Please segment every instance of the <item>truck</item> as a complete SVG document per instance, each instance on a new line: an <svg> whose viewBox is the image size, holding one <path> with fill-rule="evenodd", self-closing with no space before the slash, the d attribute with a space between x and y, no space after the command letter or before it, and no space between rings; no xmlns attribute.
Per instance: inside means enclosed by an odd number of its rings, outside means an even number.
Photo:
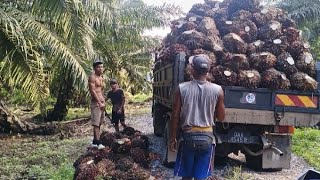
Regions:
<svg viewBox="0 0 320 180"><path fill-rule="evenodd" d="M216 161L225 159L231 153L237 154L241 152L245 155L247 166L254 169L285 169L290 167L291 154L292 136L295 127L314 127L319 125L320 119L319 84L318 90L313 92L305 92L294 90L272 90L265 88L250 89L237 86L227 86L223 87L225 97L226 117L224 121L215 123L214 132L216 140L216 151L215 155ZM153 72L153 95L152 114L153 118L154 134L158 136L163 136L166 146L164 150L165 152L164 163L168 165L174 163L176 158L176 153L172 152L168 149L169 121L170 121L174 96L174 92L180 83L185 82L185 68L187 64L186 53L180 51L170 63L164 64L160 61L156 61L155 68ZM320 82L320 63L317 63L317 82Z"/></svg>

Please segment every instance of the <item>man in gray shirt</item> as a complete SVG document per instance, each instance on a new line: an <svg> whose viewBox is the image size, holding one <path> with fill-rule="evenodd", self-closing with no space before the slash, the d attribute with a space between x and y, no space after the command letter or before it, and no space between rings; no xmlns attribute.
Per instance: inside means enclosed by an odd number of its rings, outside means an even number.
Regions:
<svg viewBox="0 0 320 180"><path fill-rule="evenodd" d="M213 128L215 125L215 118L222 122L225 117L224 94L221 86L207 81L207 74L210 69L209 57L205 55L197 55L189 58L189 62L194 80L180 84L175 93L172 116L170 124L170 150L174 152L178 150L177 158L175 166L174 174L182 177L183 180L200 179L205 179L211 175L212 158L214 157L215 143L213 135ZM178 149L177 149L177 136L178 132L181 141Z"/></svg>

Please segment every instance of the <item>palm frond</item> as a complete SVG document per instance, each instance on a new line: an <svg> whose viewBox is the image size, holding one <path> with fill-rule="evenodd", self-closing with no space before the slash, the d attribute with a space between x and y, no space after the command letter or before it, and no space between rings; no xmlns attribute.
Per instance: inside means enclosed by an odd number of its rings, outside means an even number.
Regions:
<svg viewBox="0 0 320 180"><path fill-rule="evenodd" d="M92 59L94 52L92 44L92 39L94 36L94 32L91 26L87 22L89 21L85 10L82 2L77 0L34 0L32 6L32 11L33 15L46 24L50 29L54 29L55 32L60 35L66 44L70 44L70 47L78 47L72 50L78 52L81 56L83 52L86 59Z"/></svg>
<svg viewBox="0 0 320 180"><path fill-rule="evenodd" d="M32 42L25 38L23 29L15 18L14 18L9 14L1 9L0 10L0 25L1 45L0 47L1 51L6 52L1 58L0 60L3 64L0 70L0 75L6 83L8 85L12 87L18 87L24 90L29 99L33 101L35 106L38 102L44 103L49 96L48 87L48 83L46 83L45 74L43 70L43 64L40 58L40 54L35 50L33 49Z"/></svg>
<svg viewBox="0 0 320 180"><path fill-rule="evenodd" d="M87 88L87 84L88 78L85 69L82 67L85 66L85 62L70 49L68 45L67 45L56 35L51 32L47 27L33 19L29 16L19 11L14 11L14 17L20 21L22 27L26 32L32 36L34 41L40 43L44 47L46 51L45 55L50 59L54 60L57 65L64 69L72 69L75 82L70 82L73 83L77 82L79 86Z"/></svg>

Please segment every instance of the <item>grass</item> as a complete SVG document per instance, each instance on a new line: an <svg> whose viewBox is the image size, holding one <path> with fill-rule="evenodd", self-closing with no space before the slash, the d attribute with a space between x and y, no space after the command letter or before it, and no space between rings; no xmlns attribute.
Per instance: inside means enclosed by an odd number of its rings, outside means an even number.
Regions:
<svg viewBox="0 0 320 180"><path fill-rule="evenodd" d="M240 166L237 166L229 168L224 172L224 176L223 174L225 180L245 180L250 179L250 176L246 174L243 174L242 169L242 167Z"/></svg>
<svg viewBox="0 0 320 180"><path fill-rule="evenodd" d="M131 97L129 97L129 102L132 103L142 103L148 101L152 98L152 94L150 93L148 94L138 94Z"/></svg>
<svg viewBox="0 0 320 180"><path fill-rule="evenodd" d="M68 109L68 113L66 119L66 120L70 120L82 118L90 117L90 108L70 108Z"/></svg>
<svg viewBox="0 0 320 180"><path fill-rule="evenodd" d="M308 128L304 128L302 129L297 129L295 130L295 134L293 136L293 145L292 149L295 154L304 158L311 166L315 167L315 169L320 170L320 130Z"/></svg>
<svg viewBox="0 0 320 180"><path fill-rule="evenodd" d="M66 179L73 179L74 170L72 164L84 151L89 142L89 138L85 137L76 137L78 138L73 138L61 140L53 139L46 139L34 140L33 138L29 138L22 140L2 140L2 145L0 148L1 153L0 156L0 179L11 179L22 178L26 179L36 177L39 179L51 179L55 180Z"/></svg>

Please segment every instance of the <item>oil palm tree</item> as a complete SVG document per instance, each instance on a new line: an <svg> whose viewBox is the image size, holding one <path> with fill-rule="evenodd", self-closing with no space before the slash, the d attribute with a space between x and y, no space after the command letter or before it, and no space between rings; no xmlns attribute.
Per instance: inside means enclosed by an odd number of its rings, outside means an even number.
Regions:
<svg viewBox="0 0 320 180"><path fill-rule="evenodd" d="M106 61L109 72L113 72L117 69L127 69L126 73L131 74L136 83L142 77L139 73L143 68L140 63L132 64L134 60L133 55L146 53L149 40L141 36L143 31L150 28L164 26L172 15L176 15L180 13L174 5L155 6L147 6L138 1L139 6L135 5L130 1L96 0L18 0L14 1L0 1L0 78L2 82L13 88L19 88L23 90L28 98L36 105L40 104L45 110L47 99L52 93L48 87L59 87L55 90L58 99L53 112L59 115L53 119L63 119L67 112L68 100L72 94L74 88L87 90L87 78L91 68L92 60L100 56Z"/></svg>

